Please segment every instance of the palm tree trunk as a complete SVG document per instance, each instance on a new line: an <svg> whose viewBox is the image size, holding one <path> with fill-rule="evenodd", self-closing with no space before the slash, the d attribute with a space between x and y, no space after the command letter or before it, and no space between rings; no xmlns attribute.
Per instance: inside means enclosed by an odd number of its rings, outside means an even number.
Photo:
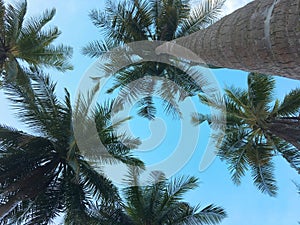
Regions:
<svg viewBox="0 0 300 225"><path fill-rule="evenodd" d="M271 133L284 140L292 144L293 145L300 151L300 121L298 120L292 120L294 119L289 120L283 119L285 120L280 119L276 119L268 123L268 129Z"/></svg>
<svg viewBox="0 0 300 225"><path fill-rule="evenodd" d="M300 8L300 0L256 0L229 15L202 31L196 32L188 36L176 39L172 42L191 50L199 56L206 64L210 64L216 66L275 75L279 75L295 79L300 79L300 22L299 18ZM185 53L174 48L172 43L168 43L157 48L157 53L164 53L175 54L176 56L185 57Z"/></svg>

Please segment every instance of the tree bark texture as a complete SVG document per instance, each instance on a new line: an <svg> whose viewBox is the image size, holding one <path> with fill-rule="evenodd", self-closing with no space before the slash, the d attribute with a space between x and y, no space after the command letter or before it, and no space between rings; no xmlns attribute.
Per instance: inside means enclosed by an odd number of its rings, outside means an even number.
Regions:
<svg viewBox="0 0 300 225"><path fill-rule="evenodd" d="M193 51L207 64L211 64L215 66L274 75L278 75L294 79L300 79L300 0L256 0L220 20L206 29L178 39L173 40L175 43ZM168 53L172 52L172 43L158 50L159 53Z"/></svg>
<svg viewBox="0 0 300 225"><path fill-rule="evenodd" d="M268 129L271 133L284 140L290 143L296 147L300 152L300 121L298 120L288 120L276 119L269 123L268 124Z"/></svg>

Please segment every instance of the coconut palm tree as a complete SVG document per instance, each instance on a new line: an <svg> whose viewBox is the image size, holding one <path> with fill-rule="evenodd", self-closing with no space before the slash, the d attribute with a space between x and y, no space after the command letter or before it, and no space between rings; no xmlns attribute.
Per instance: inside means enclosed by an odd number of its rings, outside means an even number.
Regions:
<svg viewBox="0 0 300 225"><path fill-rule="evenodd" d="M18 224L25 222L29 224L47 224L63 212L65 216L65 224L73 224L96 223L93 214L93 205L97 202L108 201L118 205L119 197L116 188L98 167L100 163L111 163L122 162L142 167L142 162L130 156L130 148L124 145L118 135L113 132L113 125L108 118L111 111L111 102L103 106L98 106L90 117L85 116L87 124L91 118L96 124L99 137L105 147L108 154L99 155L104 151L98 150L98 160L91 162L91 158L84 157L81 150L78 146L78 142L74 135L72 119L78 115L82 115L85 113L75 111L84 109L84 102L79 100L73 110L71 106L70 96L66 89L65 101L59 101L55 94L55 84L50 81L49 76L35 69L25 71L31 82L31 86L22 86L9 82L4 82L3 87L17 113L18 118L27 125L33 132L20 131L4 125L0 125L0 212L1 224Z"/></svg>
<svg viewBox="0 0 300 225"><path fill-rule="evenodd" d="M60 71L65 71L73 68L67 60L71 58L72 50L69 46L59 45L56 46L52 44L59 36L61 32L55 27L45 29L45 26L51 21L55 14L55 9L43 12L41 16L38 17L26 18L27 6L27 1L25 0L19 1L14 4L4 4L4 0L0 0L0 71L3 78L13 81L18 76L23 76L27 74L17 72L25 65L41 67L47 67L54 68ZM26 79L26 77L22 77L22 79Z"/></svg>
<svg viewBox="0 0 300 225"><path fill-rule="evenodd" d="M112 211L107 210L108 218L113 218L110 224L108 220L100 224L115 225L137 225L141 224L154 225L171 225L212 224L218 224L226 217L226 213L223 208L211 204L201 209L199 206L192 207L189 203L182 201L184 194L188 191L194 189L198 186L198 179L194 177L186 177L184 176L167 181L163 174L157 171L151 173L148 186L140 186L139 180L136 173L136 170L132 170L129 176L129 184L134 185L123 189L123 195L125 199L123 210L119 209Z"/></svg>
<svg viewBox="0 0 300 225"><path fill-rule="evenodd" d="M95 41L83 48L83 53L91 57L99 57L106 53L115 47L122 46L127 43L145 40L154 41L168 41L191 34L192 33L201 30L214 22L218 17L225 0L204 0L201 5L192 8L189 0L153 0L147 1L125 0L116 4L112 1L107 1L106 10L102 11L93 10L90 14L93 24L99 27L105 38L99 41ZM172 81L189 94L186 95L194 95L202 89L186 72L172 66L156 62L144 62L123 69L114 75L115 81L115 85L107 91L112 92L119 87L124 88L133 81L149 76L166 78ZM143 97L138 103L138 112L140 115L150 119L154 118L156 111L151 94L156 90L160 88L155 80L151 79L144 79L143 84L147 97ZM164 101L166 111L176 114L176 101L171 100L172 104L170 102ZM165 92L170 92L169 87L162 86L162 96L164 100L166 96ZM130 94L135 95L140 94L143 90L140 89ZM118 63L111 63L108 67L118 66ZM170 96L174 96L177 94L172 92ZM136 54L140 49L135 49Z"/></svg>
<svg viewBox="0 0 300 225"><path fill-rule="evenodd" d="M170 43L164 44L157 48L157 54L166 53L180 57L186 58L187 56L184 51L177 51L174 44L177 44L191 50L195 53L206 63L222 67L282 76L294 79L300 79L300 69L299 65L300 61L299 47L300 33L299 12L300 0L294 0L278 1L268 0L254 0L244 7L223 18L203 31L196 32L190 35L174 40Z"/></svg>
<svg viewBox="0 0 300 225"><path fill-rule="evenodd" d="M203 95L200 96L201 102L210 106L215 107L223 111L226 115L227 121L225 137L218 153L221 158L226 161L233 180L235 184L240 184L241 177L245 175L246 171L250 168L255 185L262 191L272 196L276 194L277 189L274 174L274 166L272 160L274 156L281 155L300 175L300 130L299 123L300 119L299 115L300 111L300 88L290 91L281 101L273 99L275 84L274 79L270 76L251 72L248 76L248 86L247 90L233 87L225 90L225 95L222 103L222 98L210 99ZM200 123L206 120L211 122L210 116L198 114L193 117L194 123ZM226 104L226 109L222 106Z"/></svg>

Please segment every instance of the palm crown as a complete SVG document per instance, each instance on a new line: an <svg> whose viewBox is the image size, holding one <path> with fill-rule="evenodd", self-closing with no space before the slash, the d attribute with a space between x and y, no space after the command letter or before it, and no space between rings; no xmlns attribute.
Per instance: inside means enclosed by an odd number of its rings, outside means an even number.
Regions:
<svg viewBox="0 0 300 225"><path fill-rule="evenodd" d="M48 76L37 70L25 71L31 80L31 86L22 86L9 82L4 84L4 88L22 121L26 123L35 133L30 134L2 125L0 127L0 168L1 172L0 181L0 215L2 224L23 222L25 221L29 224L46 224L61 213L65 213L65 224L97 223L92 213L94 202L108 201L118 204L119 200L117 189L102 172L96 169L99 165L99 161L109 163L122 162L137 166L142 166L142 162L130 156L130 148L122 144L118 136L113 131L109 116L111 108L108 103L105 107L99 106L89 118L96 122L98 134L108 153L102 157L100 153L91 165L87 160L93 159L83 157L75 139L72 126L72 115L83 114L74 111L71 106L70 97L66 90L65 102L60 102L55 95L55 84L51 82ZM78 102L75 110L83 109L83 102ZM89 119L86 115L87 124Z"/></svg>
<svg viewBox="0 0 300 225"><path fill-rule="evenodd" d="M145 40L154 41L169 41L175 38L187 35L206 27L215 21L225 0L206 0L199 6L192 9L189 0L164 0L160 1L156 0L144 1L127 0L115 5L112 1L108 1L105 12L101 12L94 10L90 13L90 17L95 25L100 28L103 33L105 38L100 41L96 41L92 42L83 49L83 53L91 57L99 57L115 47L122 46L127 43ZM115 85L107 91L111 92L120 87L126 91L126 86L134 81L147 76L167 78L179 86L180 88L171 92L170 87L162 86L161 95L164 101L166 111L178 116L176 101L174 101L175 95L182 89L190 95L193 95L202 89L197 82L184 71L172 66L163 63L151 62L145 62L120 70L115 76ZM155 90L160 88L154 80L148 79L150 81L143 80L143 86L147 86L145 93L147 96L142 98L138 103L138 114L151 119L155 116L156 110L151 96ZM131 95L136 95L144 90L131 90ZM115 67L119 63L110 63L109 67ZM141 49L134 49L135 53Z"/></svg>
<svg viewBox="0 0 300 225"><path fill-rule="evenodd" d="M106 210L109 208L102 207L102 213L106 211L107 212L106 217L101 224L113 225L136 225L141 224L154 225L181 224L179 225L206 224L218 224L226 217L226 213L223 208L211 204L201 209L199 205L194 207L183 201L184 194L188 191L194 189L198 186L198 180L194 177L188 177L182 176L168 181L165 177L163 173L156 171L152 172L149 180L147 186L140 186L141 184L138 177L139 171L135 169L132 169L129 174L127 181L130 186L123 189L123 194L125 201L122 209L115 210Z"/></svg>
<svg viewBox="0 0 300 225"><path fill-rule="evenodd" d="M273 172L274 168L272 158L278 154L285 158L296 171L300 173L300 151L299 139L300 135L299 124L300 96L300 89L293 90L284 97L283 101L273 99L275 84L274 77L256 73L250 73L248 76L248 89L235 88L225 89L225 94L224 98L210 99L203 95L200 96L201 102L208 105L219 109L226 113L227 121L225 137L218 153L220 157L228 163L229 167L234 183L239 184L241 179L250 166L255 185L262 191L272 196L275 196L277 188ZM211 122L210 116L198 114L193 117L194 122L200 123L206 120ZM226 109L224 109L222 102L226 104Z"/></svg>
<svg viewBox="0 0 300 225"><path fill-rule="evenodd" d="M9 4L5 5L3 0L0 0L0 66L1 76L9 80L14 80L18 76L27 75L23 73L18 73L24 63L31 66L44 67L49 67L57 69L61 71L72 69L72 67L68 61L72 54L72 50L69 46L60 45L54 46L52 43L57 39L61 32L59 31L57 27L45 29L45 25L51 21L55 14L55 8L49 11L45 11L40 17L32 17L25 20L27 9L27 0L17 2L13 5Z"/></svg>

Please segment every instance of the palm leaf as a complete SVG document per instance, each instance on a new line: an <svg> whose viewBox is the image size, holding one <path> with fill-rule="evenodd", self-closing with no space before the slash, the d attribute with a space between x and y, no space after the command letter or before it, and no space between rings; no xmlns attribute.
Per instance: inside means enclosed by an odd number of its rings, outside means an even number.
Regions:
<svg viewBox="0 0 300 225"><path fill-rule="evenodd" d="M101 56L106 53L107 53L115 47L116 47L116 44L114 43L108 39L109 40L101 41L95 41L91 42L86 46L82 48L82 54L86 55L92 58L97 58Z"/></svg>
<svg viewBox="0 0 300 225"><path fill-rule="evenodd" d="M187 177L181 176L183 177L176 178L171 181L167 188L168 196L171 201L178 201L182 200L183 194L187 193L186 192L195 188L198 187L198 179L194 177Z"/></svg>
<svg viewBox="0 0 300 225"><path fill-rule="evenodd" d="M206 121L207 121L209 125L211 122L211 120L210 115L206 115L199 113L193 113L191 116L191 121L194 126L200 125L201 124Z"/></svg>
<svg viewBox="0 0 300 225"><path fill-rule="evenodd" d="M21 121L24 122L32 128L41 133L45 135L54 135L52 136L54 139L57 133L57 129L63 125L59 122L61 118L60 119L59 113L62 107L58 102L54 92L55 84L50 81L48 76L44 74L37 70L29 71L27 76L32 78L33 82L32 87L19 86L19 85L10 83L6 83L4 87L7 94L12 103L12 105L17 111Z"/></svg>
<svg viewBox="0 0 300 225"><path fill-rule="evenodd" d="M248 76L248 90L249 102L251 105L255 110L255 111L266 110L266 112L269 108L269 104L272 102L273 98L273 94L275 86L275 81L273 77L267 75L255 73L250 73Z"/></svg>
<svg viewBox="0 0 300 225"><path fill-rule="evenodd" d="M278 107L277 111L275 112L280 116L293 116L297 115L298 117L297 113L299 113L300 105L300 89L298 88L291 91L286 95L281 103Z"/></svg>
<svg viewBox="0 0 300 225"><path fill-rule="evenodd" d="M83 184L80 180L70 179L73 176L71 175L72 174L68 175L65 181L65 188L64 188L66 196L66 214L64 219L65 224L71 225L80 224L81 224L88 221L89 223L93 220L89 214L88 210L89 206L91 203L91 198L90 200L84 191L84 186ZM71 173L71 170L67 172Z"/></svg>
<svg viewBox="0 0 300 225"><path fill-rule="evenodd" d="M216 224L221 223L222 220L227 217L227 215L224 209L220 207L213 205L209 205L203 209L199 212L196 211L196 213L190 217L187 218L187 220L186 224Z"/></svg>
<svg viewBox="0 0 300 225"><path fill-rule="evenodd" d="M272 145L274 145L274 147L290 165L293 168L300 174L300 154L299 150L289 143L277 137L271 136L267 136L268 141L271 142Z"/></svg>
<svg viewBox="0 0 300 225"><path fill-rule="evenodd" d="M248 169L248 154L250 150L248 134L245 130L237 128L233 128L232 131L227 131L226 134L225 139L222 144L221 148L218 153L218 154L222 160L226 160L228 165L228 168L232 176L231 177L233 182L237 185L239 185L241 181L241 177L245 175L245 173Z"/></svg>
<svg viewBox="0 0 300 225"><path fill-rule="evenodd" d="M32 17L26 21L22 30L23 35L27 34L27 35L39 33L45 25L51 21L55 15L56 14L56 10L54 9L51 10L47 10L42 13L43 14L38 17Z"/></svg>
<svg viewBox="0 0 300 225"><path fill-rule="evenodd" d="M274 176L274 166L271 160L270 150L272 150L272 147L267 145L260 144L256 144L253 150L252 149L253 154L251 155L252 159L251 158L249 163L251 167L252 174L253 180L254 178L254 183L258 188L260 190L264 193L265 193L273 197L276 196L277 190L276 182Z"/></svg>
<svg viewBox="0 0 300 225"><path fill-rule="evenodd" d="M16 43L16 40L18 40L24 20L27 8L27 2L25 1L21 1L14 5L8 5L6 8L5 18L6 24L6 34L7 32L6 38L6 42L9 43Z"/></svg>
<svg viewBox="0 0 300 225"><path fill-rule="evenodd" d="M193 9L190 14L189 17L185 19L181 22L179 30L176 33L176 38L190 34L205 28L215 22L220 16L220 12L226 0L204 0L206 1L202 1L200 5L194 8Z"/></svg>
<svg viewBox="0 0 300 225"><path fill-rule="evenodd" d="M151 96L147 96L149 97L145 97L138 101L137 105L138 109L138 115L140 115L142 117L148 118L149 120L153 120L155 117L156 113L156 109L154 105L153 100Z"/></svg>
<svg viewBox="0 0 300 225"><path fill-rule="evenodd" d="M93 196L96 200L103 199L107 201L119 201L119 198L118 193L116 188L108 178L106 178L104 174L99 174L101 173L96 172L94 168L84 160L79 160L80 167L83 179L82 182L87 190L89 191L87 192L93 193Z"/></svg>

